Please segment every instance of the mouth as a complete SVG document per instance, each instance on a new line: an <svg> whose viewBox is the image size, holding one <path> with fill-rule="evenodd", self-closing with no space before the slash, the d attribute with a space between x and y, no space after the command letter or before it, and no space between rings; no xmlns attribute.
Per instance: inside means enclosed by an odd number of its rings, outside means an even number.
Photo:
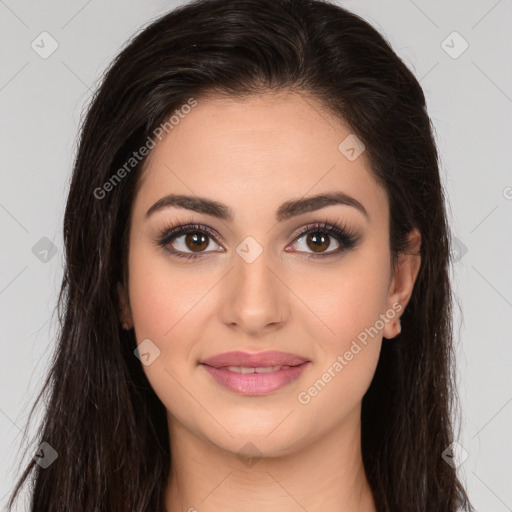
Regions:
<svg viewBox="0 0 512 512"><path fill-rule="evenodd" d="M218 384L236 393L251 396L264 395L282 388L299 378L311 362L303 357L281 352L269 351L260 353L232 352L220 354L201 362L202 367L209 373Z"/></svg>

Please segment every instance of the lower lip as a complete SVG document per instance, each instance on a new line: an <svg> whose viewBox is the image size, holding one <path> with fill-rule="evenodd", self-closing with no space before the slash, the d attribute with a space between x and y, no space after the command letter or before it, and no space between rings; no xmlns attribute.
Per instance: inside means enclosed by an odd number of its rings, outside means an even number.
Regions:
<svg viewBox="0 0 512 512"><path fill-rule="evenodd" d="M202 365L218 383L234 392L245 395L255 396L269 393L280 389L297 379L310 363L309 361L299 365L266 373L255 373L243 374L224 369L215 368L207 365Z"/></svg>

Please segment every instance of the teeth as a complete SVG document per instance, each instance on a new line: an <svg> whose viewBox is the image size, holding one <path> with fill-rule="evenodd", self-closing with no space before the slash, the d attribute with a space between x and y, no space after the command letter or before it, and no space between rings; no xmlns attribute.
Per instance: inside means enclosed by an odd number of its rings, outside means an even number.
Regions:
<svg viewBox="0 0 512 512"><path fill-rule="evenodd" d="M244 367L234 366L224 367L224 369L238 373L246 374L251 373L267 373L283 369L291 368L287 365L273 365L275 366L263 367Z"/></svg>

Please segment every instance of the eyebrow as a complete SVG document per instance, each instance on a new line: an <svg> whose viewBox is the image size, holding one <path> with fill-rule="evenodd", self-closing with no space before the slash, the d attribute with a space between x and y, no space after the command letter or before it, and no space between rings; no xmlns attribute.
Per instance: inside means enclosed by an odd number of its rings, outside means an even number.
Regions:
<svg viewBox="0 0 512 512"><path fill-rule="evenodd" d="M344 205L353 207L358 210L369 220L369 214L362 204L354 198L342 192L335 192L311 196L295 200L291 200L284 203L277 209L275 217L278 222L281 222L302 214L318 210L331 205ZM183 208L208 215L230 222L234 221L234 215L230 207L223 203L203 197L172 194L163 197L153 204L146 212L146 219L157 211L170 206L174 206Z"/></svg>

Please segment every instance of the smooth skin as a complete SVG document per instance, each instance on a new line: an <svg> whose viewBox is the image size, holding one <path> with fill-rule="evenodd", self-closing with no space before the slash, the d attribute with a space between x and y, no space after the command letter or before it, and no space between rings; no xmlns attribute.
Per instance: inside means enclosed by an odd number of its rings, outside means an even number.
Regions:
<svg viewBox="0 0 512 512"><path fill-rule="evenodd" d="M399 331L392 319L306 404L298 402L298 394L308 390L362 333L397 304L406 309L419 270L421 237L416 229L410 232L410 248L393 273L390 264L388 195L373 178L364 154L351 162L337 147L352 132L323 109L313 98L294 92L268 93L243 99L204 97L150 152L132 208L128 265L128 291L119 283L121 321L134 329L138 344L148 338L161 352L144 370L154 390L167 410L172 459L171 475L165 491L167 511L243 512L377 512L364 469L361 451L361 402L373 378L384 337L391 340ZM254 352L277 350L304 356L312 362L298 380L264 396L244 396L222 388L198 362L216 354L235 350ZM297 239L300 228L327 220L331 224L342 223L360 237L357 246L334 255L341 244L329 236L328 256L307 259L318 253L307 235ZM369 217L351 205L335 204L277 223L274 213L283 202L339 190L362 203ZM170 205L146 217L146 212L155 202L170 193L205 197L226 204L233 212L233 222ZM199 250L182 235L166 246L190 254L201 253L195 261L171 255L157 241L169 222L209 226L218 236ZM257 241L263 253L250 264L235 250L248 237Z"/></svg>

